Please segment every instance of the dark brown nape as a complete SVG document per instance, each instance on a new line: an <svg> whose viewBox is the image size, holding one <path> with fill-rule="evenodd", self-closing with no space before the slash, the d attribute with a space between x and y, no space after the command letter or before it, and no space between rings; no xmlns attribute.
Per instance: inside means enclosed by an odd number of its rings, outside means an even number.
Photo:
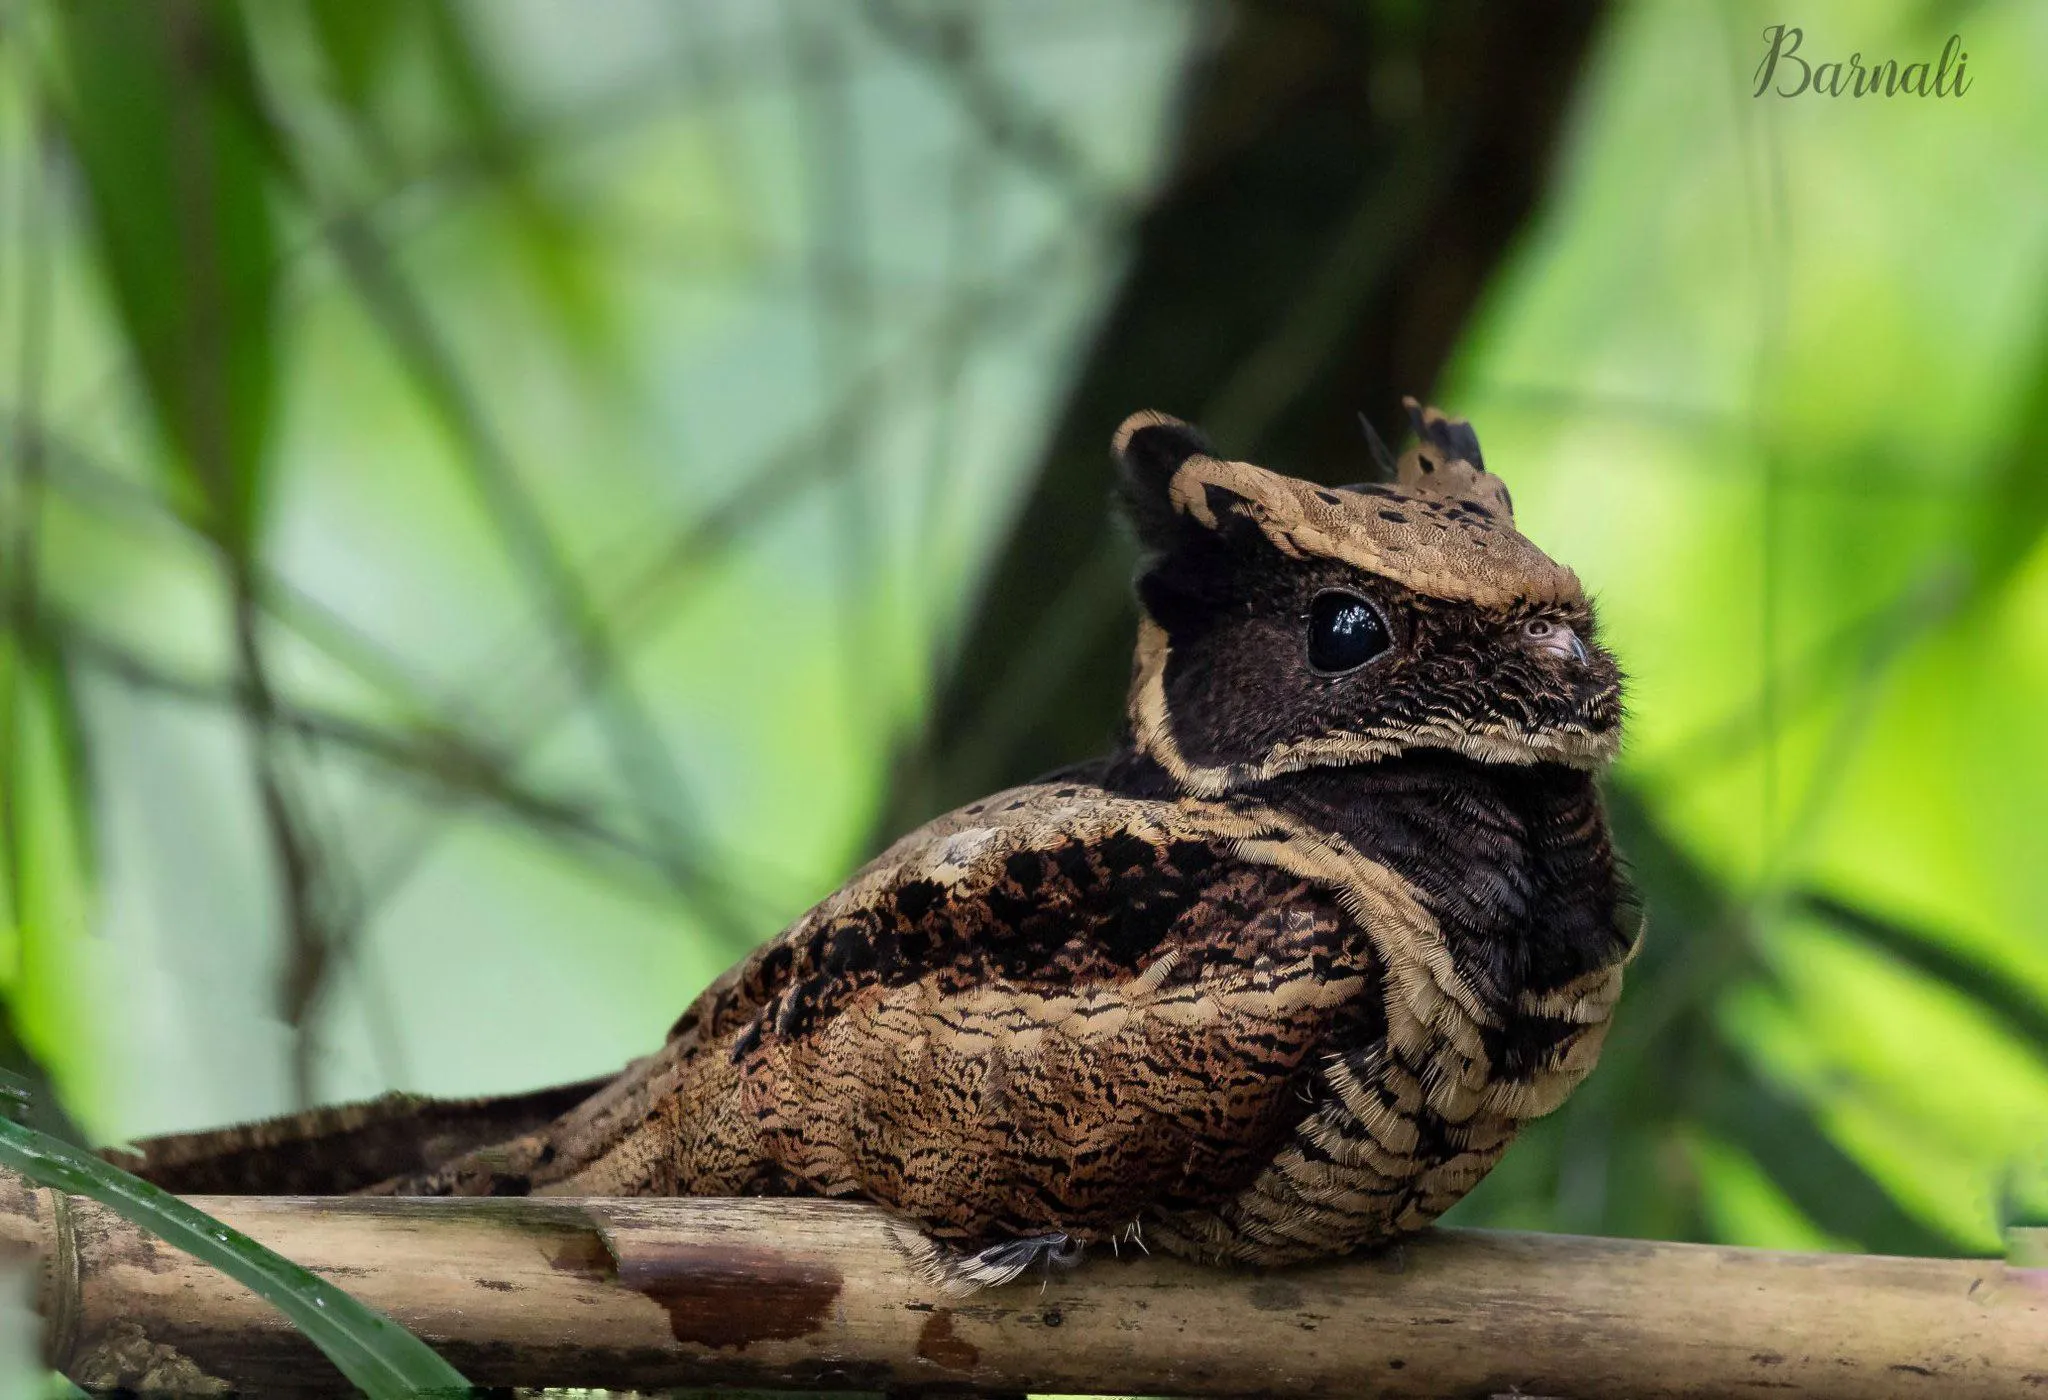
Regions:
<svg viewBox="0 0 2048 1400"><path fill-rule="evenodd" d="M1462 0L1412 7L1256 1L1229 8L1210 61L1187 82L1181 140L1171 173L1137 229L1132 262L1051 440L1039 477L991 574L955 667L942 683L932 726L900 755L891 801L877 814L873 847L956 803L1109 746L1120 727L1136 614L1126 592L1131 557L1106 506L1112 484L1102 445L1126 414L1150 406L1199 423L1234 455L1341 484L1374 474L1355 422L1361 407L1389 434L1402 422L1400 395L1428 392L1472 305L1535 206L1566 97L1604 7L1589 0L1530 7Z"/></svg>

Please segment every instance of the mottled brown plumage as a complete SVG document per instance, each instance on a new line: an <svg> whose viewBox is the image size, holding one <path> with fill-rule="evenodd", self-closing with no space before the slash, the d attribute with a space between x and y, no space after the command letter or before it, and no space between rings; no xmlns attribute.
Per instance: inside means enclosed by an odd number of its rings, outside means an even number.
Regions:
<svg viewBox="0 0 2048 1400"><path fill-rule="evenodd" d="M973 1286L1128 1235L1199 1258L1272 1264L1346 1252L1422 1227L1478 1181L1525 1120L1553 1109L1593 1065L1635 936L1594 781L1618 741L1620 680L1576 579L1513 529L1510 500L1464 423L1416 410L1418 438L1391 483L1330 490L1212 455L1194 430L1156 414L1134 416L1115 435L1128 510L1149 552L1125 746L1110 757L968 805L903 838L793 926L715 982L678 1021L664 1047L550 1124L374 1186L385 1193L812 1194L878 1200L924 1231L923 1257L950 1281Z"/></svg>

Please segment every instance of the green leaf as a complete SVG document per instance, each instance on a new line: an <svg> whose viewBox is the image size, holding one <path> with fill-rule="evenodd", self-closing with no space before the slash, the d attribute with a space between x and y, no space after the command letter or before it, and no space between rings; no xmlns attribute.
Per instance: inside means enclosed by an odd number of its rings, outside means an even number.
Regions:
<svg viewBox="0 0 2048 1400"><path fill-rule="evenodd" d="M1794 896L1793 907L1863 941L1929 979L1947 985L1963 995L2015 1037L2041 1051L2048 1051L2048 1003L2001 969L1934 932L1913 927L1818 891L1804 891Z"/></svg>
<svg viewBox="0 0 2048 1400"><path fill-rule="evenodd" d="M389 59L398 49L399 30L409 7L398 0L312 0L307 8L316 42L323 53L343 103L360 118L368 114L372 92Z"/></svg>
<svg viewBox="0 0 2048 1400"><path fill-rule="evenodd" d="M174 1196L80 1150L14 1121L0 1119L0 1163L42 1186L91 1199L239 1281L284 1313L364 1394L373 1398L470 1394L471 1385L431 1349L389 1319L309 1271L285 1259Z"/></svg>
<svg viewBox="0 0 2048 1400"><path fill-rule="evenodd" d="M1728 1047L1702 1075L1702 1123L1714 1134L1748 1153L1787 1197L1810 1221L1824 1230L1878 1252L1952 1258L1970 1253L1964 1243L1910 1215L1886 1188L1827 1134L1813 1106L1754 1071L1737 1048Z"/></svg>
<svg viewBox="0 0 2048 1400"><path fill-rule="evenodd" d="M0 998L0 1067L25 1075L42 1091L59 1084L74 1101L89 1099L97 1041L88 1031L92 1010L80 954L88 939L94 882L89 779L83 730L58 646L39 632L0 632ZM77 1133L52 1092L39 1092L34 1101L37 1126L62 1134Z"/></svg>
<svg viewBox="0 0 2048 1400"><path fill-rule="evenodd" d="M279 241L265 181L279 146L259 101L240 11L223 0L175 0L139 7L112 0L85 0L56 9L69 92L59 116L85 182L105 278L175 474L193 482L208 505L207 532L239 558L253 545L261 506L261 469L272 413L278 359L272 323Z"/></svg>
<svg viewBox="0 0 2048 1400"><path fill-rule="evenodd" d="M2035 341L2007 440L1994 457L1991 475L1984 491L1974 558L1979 588L1988 593L2002 586L2022 567L2048 529L2048 473L2041 469L2040 443L2048 429L2048 332Z"/></svg>

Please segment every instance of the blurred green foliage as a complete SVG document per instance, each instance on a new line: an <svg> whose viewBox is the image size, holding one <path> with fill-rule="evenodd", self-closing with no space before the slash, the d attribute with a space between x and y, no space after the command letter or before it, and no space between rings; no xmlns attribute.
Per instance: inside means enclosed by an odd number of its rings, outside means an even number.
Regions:
<svg viewBox="0 0 2048 1400"><path fill-rule="evenodd" d="M2048 189L2031 165L2048 131L2048 104L2034 85L2000 78L1948 103L1754 100L1729 79L1758 48L1749 15L1667 5L1619 13L1581 99L1572 155L1542 227L1469 332L1445 390L1509 464L1530 532L1585 577L1633 677L1631 738L1617 777L1623 834L1642 868L1653 939L1595 1092L1552 1125L1559 1196L1647 1192L1626 1215L1551 1213L1545 1221L1775 1243L1995 1250L2000 1183L2048 1134L2048 727L2048 337ZM1823 49L1932 57L1958 25L1974 58L2014 74L2048 51L2048 30L2032 7L1815 6L1797 17ZM1472 1207L1531 1218L1512 1174ZM1596 1148L1598 1125L1626 1124L1633 1146Z"/></svg>
<svg viewBox="0 0 2048 1400"><path fill-rule="evenodd" d="M1099 388L1106 307L1175 260L1192 287L1313 263L1316 302L1246 330L1245 364L1198 391L1280 467L1351 480L1356 462L1289 458L1294 380L1330 375L1361 403L1427 389L1475 421L1534 538L1588 579L1634 681L1632 741L1612 788L1617 826L1644 892L1651 934L1601 1071L1457 1212L1475 1222L1819 1247L1988 1251L2008 1180L2048 1142L2048 524L2048 186L2037 169L2048 133L2048 15L2031 5L1816 4L1798 18L1816 49L1930 54L1959 26L1976 82L1951 102L1751 99L1763 10L1644 0L1604 12L1585 68L1528 79L1570 106L1534 215L1500 234L1476 313L1379 362L1351 251L1428 307L1459 303L1400 233L1409 204L1485 205L1442 179L1430 101L1463 6L948 5L215 3L0 4L0 828L6 1027L90 1131L109 1138L260 1116L310 1099L509 1090L599 1073L646 1049L705 980L844 876L885 821L919 816L943 788L918 746L964 665L999 704L957 772L1047 731L1111 733L1119 676L1079 640L1121 613L1127 546L997 600L981 588L1035 488L1080 459L1050 427ZM1358 118L1406 133L1358 203L1265 230L1251 256L1207 250L1200 220L1146 221L1262 128L1257 103L1188 105L1218 71L1258 96L1320 62L1369 96ZM1190 346L1218 333L1194 295L1157 314ZM1279 181L1334 178L1308 159L1263 165ZM1012 652L962 642L1000 615Z"/></svg>

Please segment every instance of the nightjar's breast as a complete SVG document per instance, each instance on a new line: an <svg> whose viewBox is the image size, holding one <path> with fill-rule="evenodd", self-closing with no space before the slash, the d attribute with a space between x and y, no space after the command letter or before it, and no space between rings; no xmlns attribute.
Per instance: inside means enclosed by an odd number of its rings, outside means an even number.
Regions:
<svg viewBox="0 0 2048 1400"><path fill-rule="evenodd" d="M1318 869L1364 927L1381 977L1385 1034L1369 1044L1333 1048L1323 1061L1313 1104L1257 1182L1217 1212L1175 1214L1156 1236L1181 1253L1271 1263L1345 1252L1419 1229L1456 1202L1490 1170L1524 1122L1556 1108L1596 1062L1639 923L1617 872L1592 779L1560 768L1496 769L1444 755L1363 769L1296 775L1266 790L1277 821L1302 823L1297 836L1263 853L1287 869Z"/></svg>

